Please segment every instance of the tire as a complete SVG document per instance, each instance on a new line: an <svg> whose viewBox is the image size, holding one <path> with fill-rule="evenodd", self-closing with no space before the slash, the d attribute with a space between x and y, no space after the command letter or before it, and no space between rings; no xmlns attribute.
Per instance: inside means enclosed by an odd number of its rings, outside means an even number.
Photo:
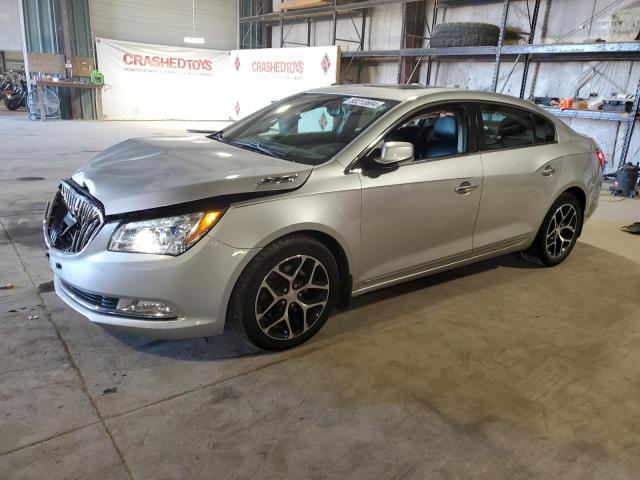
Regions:
<svg viewBox="0 0 640 480"><path fill-rule="evenodd" d="M573 194L565 192L553 203L544 219L533 243L526 251L522 252L522 257L526 260L542 266L554 266L563 262L569 255L574 247L582 228L583 220L583 211L580 202Z"/></svg>
<svg viewBox="0 0 640 480"><path fill-rule="evenodd" d="M290 349L307 341L321 329L335 306L339 290L339 270L335 259L327 247L313 238L303 235L297 235L278 240L264 248L246 267L237 282L231 297L227 314L227 320L231 328L241 334L254 345L262 349L276 351ZM293 274L293 280L285 279L285 274ZM306 312L301 305L307 306Z"/></svg>
<svg viewBox="0 0 640 480"><path fill-rule="evenodd" d="M18 109L22 104L22 100L20 97L14 96L10 98L5 97L4 99L4 103L7 109L11 111L14 111Z"/></svg>
<svg viewBox="0 0 640 480"><path fill-rule="evenodd" d="M484 46L497 46L499 38L499 27L495 25L483 23L452 22L436 25L433 30L430 41L430 47L436 48L451 47Z"/></svg>

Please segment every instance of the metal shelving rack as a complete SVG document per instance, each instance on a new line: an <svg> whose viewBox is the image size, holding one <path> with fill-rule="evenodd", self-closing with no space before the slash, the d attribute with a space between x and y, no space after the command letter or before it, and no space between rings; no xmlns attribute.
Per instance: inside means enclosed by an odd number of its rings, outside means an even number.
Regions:
<svg viewBox="0 0 640 480"><path fill-rule="evenodd" d="M241 24L279 25L280 29L280 48L291 44L300 45L300 43L288 42L285 26L299 23L307 23L307 43L302 45L311 46L311 23L318 19L331 19L332 24L330 44L335 45L337 41L349 41L358 44L358 51L342 51L342 58L359 61L358 82L363 61L377 59L398 59L400 73L404 58L427 59L426 85L430 85L433 61L459 61L463 58L478 61L489 61L494 63L491 87L493 91L497 91L501 63L505 60L522 60L524 68L519 96L524 99L530 63L545 61L640 61L640 42L608 42L584 44L535 44L535 35L541 0L535 0L530 19L530 33L526 44L504 45L504 38L511 0L434 0L434 6L430 22L425 18L429 35L435 26L439 15L444 9L470 5L502 3L499 43L494 47L405 48L385 50L365 50L365 32L367 11L378 6L393 4L403 4L403 15L407 4L426 0L368 0L341 4L334 0L332 5L301 10L273 12L239 18ZM623 165L626 161L637 117L640 112L640 82L639 78L632 112L628 114L598 111L548 109L558 117L566 117L608 121L625 122L626 126L623 144L621 148L618 166ZM358 40L350 40L335 38L338 18L351 18ZM401 46L406 45L406 23L402 21ZM267 12L270 5L270 0L254 0L265 4L259 11ZM362 17L359 30L354 20L358 16Z"/></svg>
<svg viewBox="0 0 640 480"><path fill-rule="evenodd" d="M554 115L560 117L577 118L593 120L601 120L623 122L628 120L631 114L625 113L602 111L582 110L578 109L570 110L562 110L558 108L543 107L548 111Z"/></svg>

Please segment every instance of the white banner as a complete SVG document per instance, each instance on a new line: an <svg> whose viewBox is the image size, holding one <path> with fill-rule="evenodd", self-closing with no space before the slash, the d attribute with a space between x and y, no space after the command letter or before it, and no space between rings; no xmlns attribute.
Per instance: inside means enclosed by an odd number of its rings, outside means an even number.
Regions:
<svg viewBox="0 0 640 480"><path fill-rule="evenodd" d="M332 85L338 82L339 51L337 46L325 47L280 48L264 49L240 50L231 51L228 66L231 72L230 79L231 91L227 98L229 117L233 119L241 118L273 102L296 93L310 89Z"/></svg>
<svg viewBox="0 0 640 480"><path fill-rule="evenodd" d="M105 77L105 87L103 91L103 111L105 119L118 120L234 120L245 116L277 100L305 90L331 85L338 82L339 51L337 46L222 51L155 45L98 38L96 42L98 67Z"/></svg>
<svg viewBox="0 0 640 480"><path fill-rule="evenodd" d="M218 120L227 118L226 110L220 101L221 95L227 88L229 52L145 44L97 38L96 45L99 70L105 75L105 87L103 91L103 113L105 119L120 120Z"/></svg>

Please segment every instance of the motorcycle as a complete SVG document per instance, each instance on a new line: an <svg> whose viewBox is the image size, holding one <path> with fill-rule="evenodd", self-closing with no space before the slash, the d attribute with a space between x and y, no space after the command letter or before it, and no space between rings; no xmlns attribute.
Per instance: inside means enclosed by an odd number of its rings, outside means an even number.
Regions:
<svg viewBox="0 0 640 480"><path fill-rule="evenodd" d="M9 87L12 82L12 77L8 74L0 76L0 100L3 100L5 96L5 90Z"/></svg>
<svg viewBox="0 0 640 480"><path fill-rule="evenodd" d="M26 107L26 99L28 91L26 79L23 74L19 74L16 78L10 79L2 91L3 99L5 105L8 110L14 111L22 107Z"/></svg>

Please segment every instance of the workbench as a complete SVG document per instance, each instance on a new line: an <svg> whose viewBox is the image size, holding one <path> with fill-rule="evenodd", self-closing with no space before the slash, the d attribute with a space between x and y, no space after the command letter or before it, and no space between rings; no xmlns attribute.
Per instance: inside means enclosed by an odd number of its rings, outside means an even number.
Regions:
<svg viewBox="0 0 640 480"><path fill-rule="evenodd" d="M93 84L71 80L64 80L54 81L50 79L39 79L34 81L33 85L38 89L39 107L41 113L45 112L44 99L44 87L51 87L77 89L94 89L96 92L96 114L99 121L103 121L102 104L102 89L104 85ZM46 121L46 115L42 114L41 119L42 122Z"/></svg>

